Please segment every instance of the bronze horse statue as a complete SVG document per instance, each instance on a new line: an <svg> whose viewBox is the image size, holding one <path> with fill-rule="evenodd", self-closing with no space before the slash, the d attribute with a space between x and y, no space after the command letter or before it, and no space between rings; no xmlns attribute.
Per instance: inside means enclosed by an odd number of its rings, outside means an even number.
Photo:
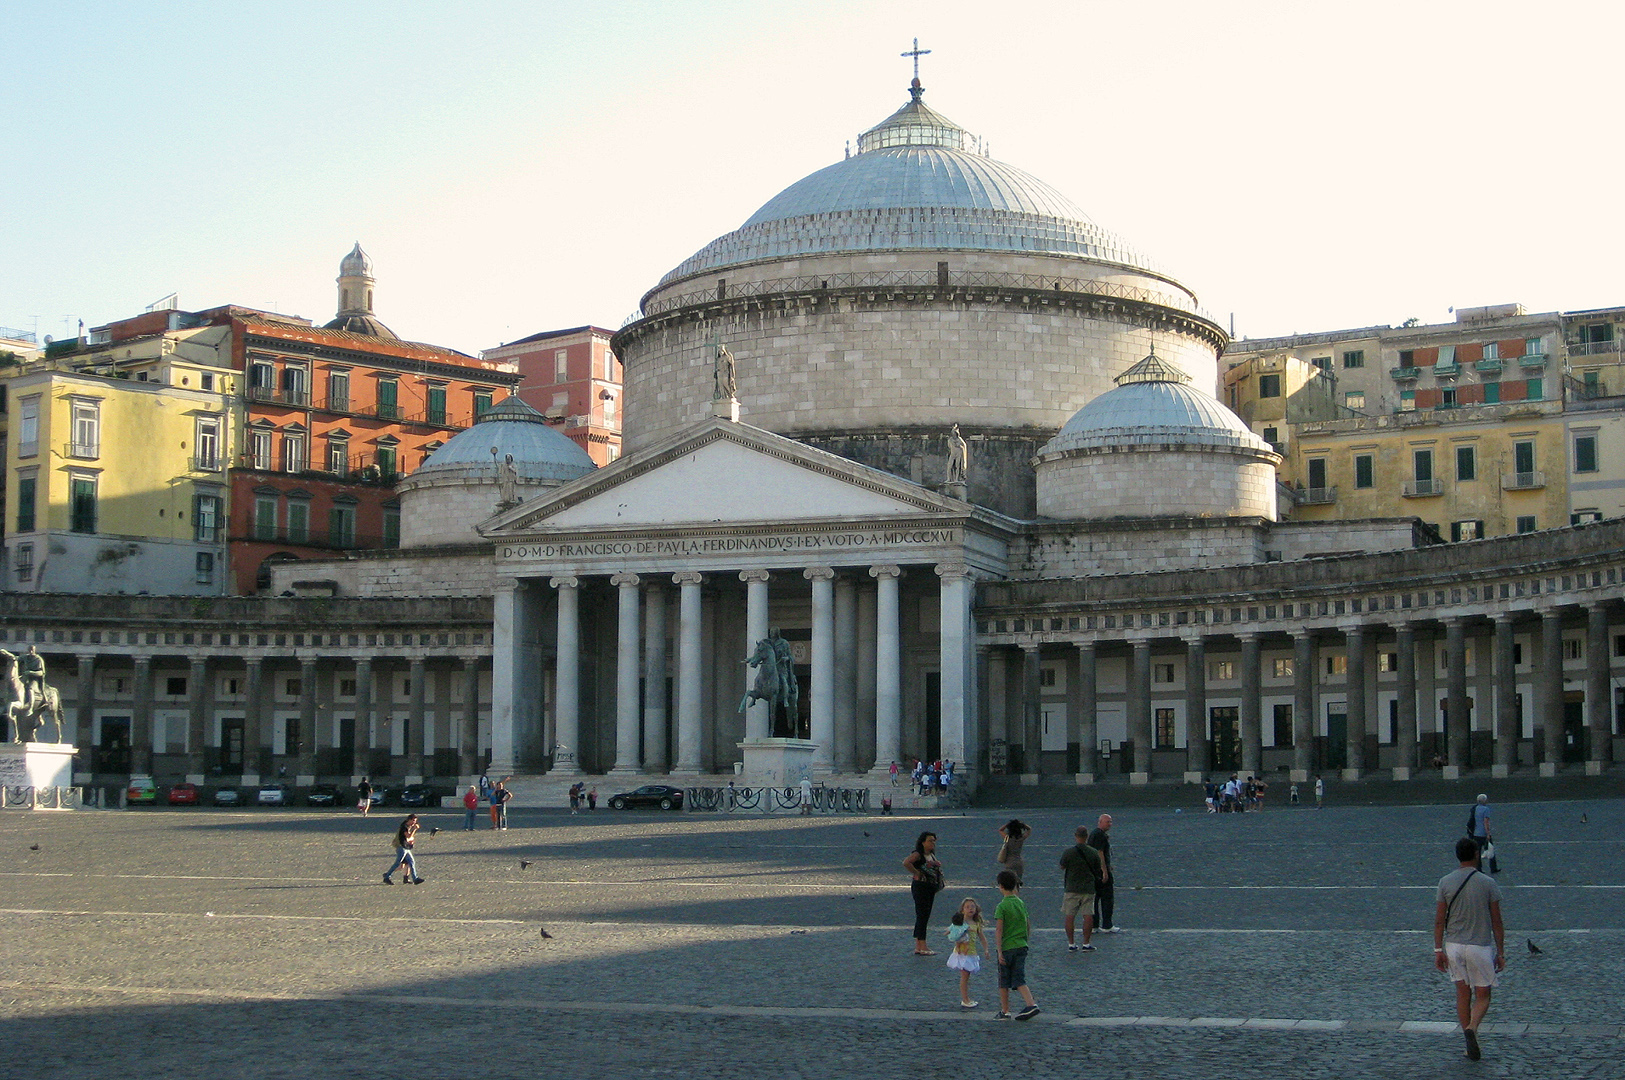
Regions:
<svg viewBox="0 0 1625 1080"><path fill-rule="evenodd" d="M789 644L775 630L770 636L757 642L752 655L743 662L757 671L754 683L741 700L738 711L742 712L758 700L768 702L770 719L776 719L781 706L794 718L798 706L799 692Z"/></svg>
<svg viewBox="0 0 1625 1080"><path fill-rule="evenodd" d="M40 714L48 714L56 728L54 742L60 743L62 732L62 710L59 692L55 687L42 683L42 689L25 688L17 655L0 648L0 656L9 661L9 682L11 699L5 711L12 727L13 742L20 743L33 740L24 736L24 720L31 721L30 737L43 725L39 722Z"/></svg>

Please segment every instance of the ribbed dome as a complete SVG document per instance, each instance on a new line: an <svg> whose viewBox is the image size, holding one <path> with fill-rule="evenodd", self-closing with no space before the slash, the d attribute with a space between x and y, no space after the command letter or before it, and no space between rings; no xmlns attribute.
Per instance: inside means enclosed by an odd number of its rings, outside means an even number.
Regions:
<svg viewBox="0 0 1625 1080"><path fill-rule="evenodd" d="M341 276L372 276L373 270L373 263L369 256L363 250L357 241L351 252L341 260L340 272Z"/></svg>
<svg viewBox="0 0 1625 1080"><path fill-rule="evenodd" d="M512 395L485 412L477 424L456 435L436 451L412 475L412 479L461 475L492 481L496 476L495 465L511 454L519 480L565 483L594 470L594 463L584 449L546 423L541 413Z"/></svg>

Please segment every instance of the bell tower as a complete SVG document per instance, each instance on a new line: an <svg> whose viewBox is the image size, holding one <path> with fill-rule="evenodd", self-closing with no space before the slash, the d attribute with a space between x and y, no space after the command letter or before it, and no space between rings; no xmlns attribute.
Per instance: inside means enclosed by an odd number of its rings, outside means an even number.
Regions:
<svg viewBox="0 0 1625 1080"><path fill-rule="evenodd" d="M355 315L370 316L373 312L373 291L375 286L372 261L357 242L350 253L342 259L338 281L338 317Z"/></svg>

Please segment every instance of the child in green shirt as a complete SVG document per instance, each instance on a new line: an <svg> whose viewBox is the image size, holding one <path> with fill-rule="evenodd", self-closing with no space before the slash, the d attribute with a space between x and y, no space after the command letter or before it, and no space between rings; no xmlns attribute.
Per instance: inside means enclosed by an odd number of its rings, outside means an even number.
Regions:
<svg viewBox="0 0 1625 1080"><path fill-rule="evenodd" d="M999 980L1000 1011L994 1016L995 1021L1012 1019L1009 1009L1011 988L1017 990L1027 1005L1013 1017L1017 1020L1027 1021L1040 1013L1025 979L1025 962L1028 950L1029 920L1026 905L1017 894L1019 888L1016 875L1010 870L999 872L996 880L1003 897L993 912L996 928L996 947L999 964Z"/></svg>

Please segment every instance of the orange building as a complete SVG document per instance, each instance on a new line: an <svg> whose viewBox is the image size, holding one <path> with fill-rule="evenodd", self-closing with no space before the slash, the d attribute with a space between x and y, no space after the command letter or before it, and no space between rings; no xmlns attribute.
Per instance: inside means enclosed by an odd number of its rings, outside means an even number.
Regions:
<svg viewBox="0 0 1625 1080"><path fill-rule="evenodd" d="M615 460L620 455L622 374L620 362L609 346L613 331L590 325L538 333L482 352L484 361L516 364L522 382L516 394L589 453L599 467Z"/></svg>

